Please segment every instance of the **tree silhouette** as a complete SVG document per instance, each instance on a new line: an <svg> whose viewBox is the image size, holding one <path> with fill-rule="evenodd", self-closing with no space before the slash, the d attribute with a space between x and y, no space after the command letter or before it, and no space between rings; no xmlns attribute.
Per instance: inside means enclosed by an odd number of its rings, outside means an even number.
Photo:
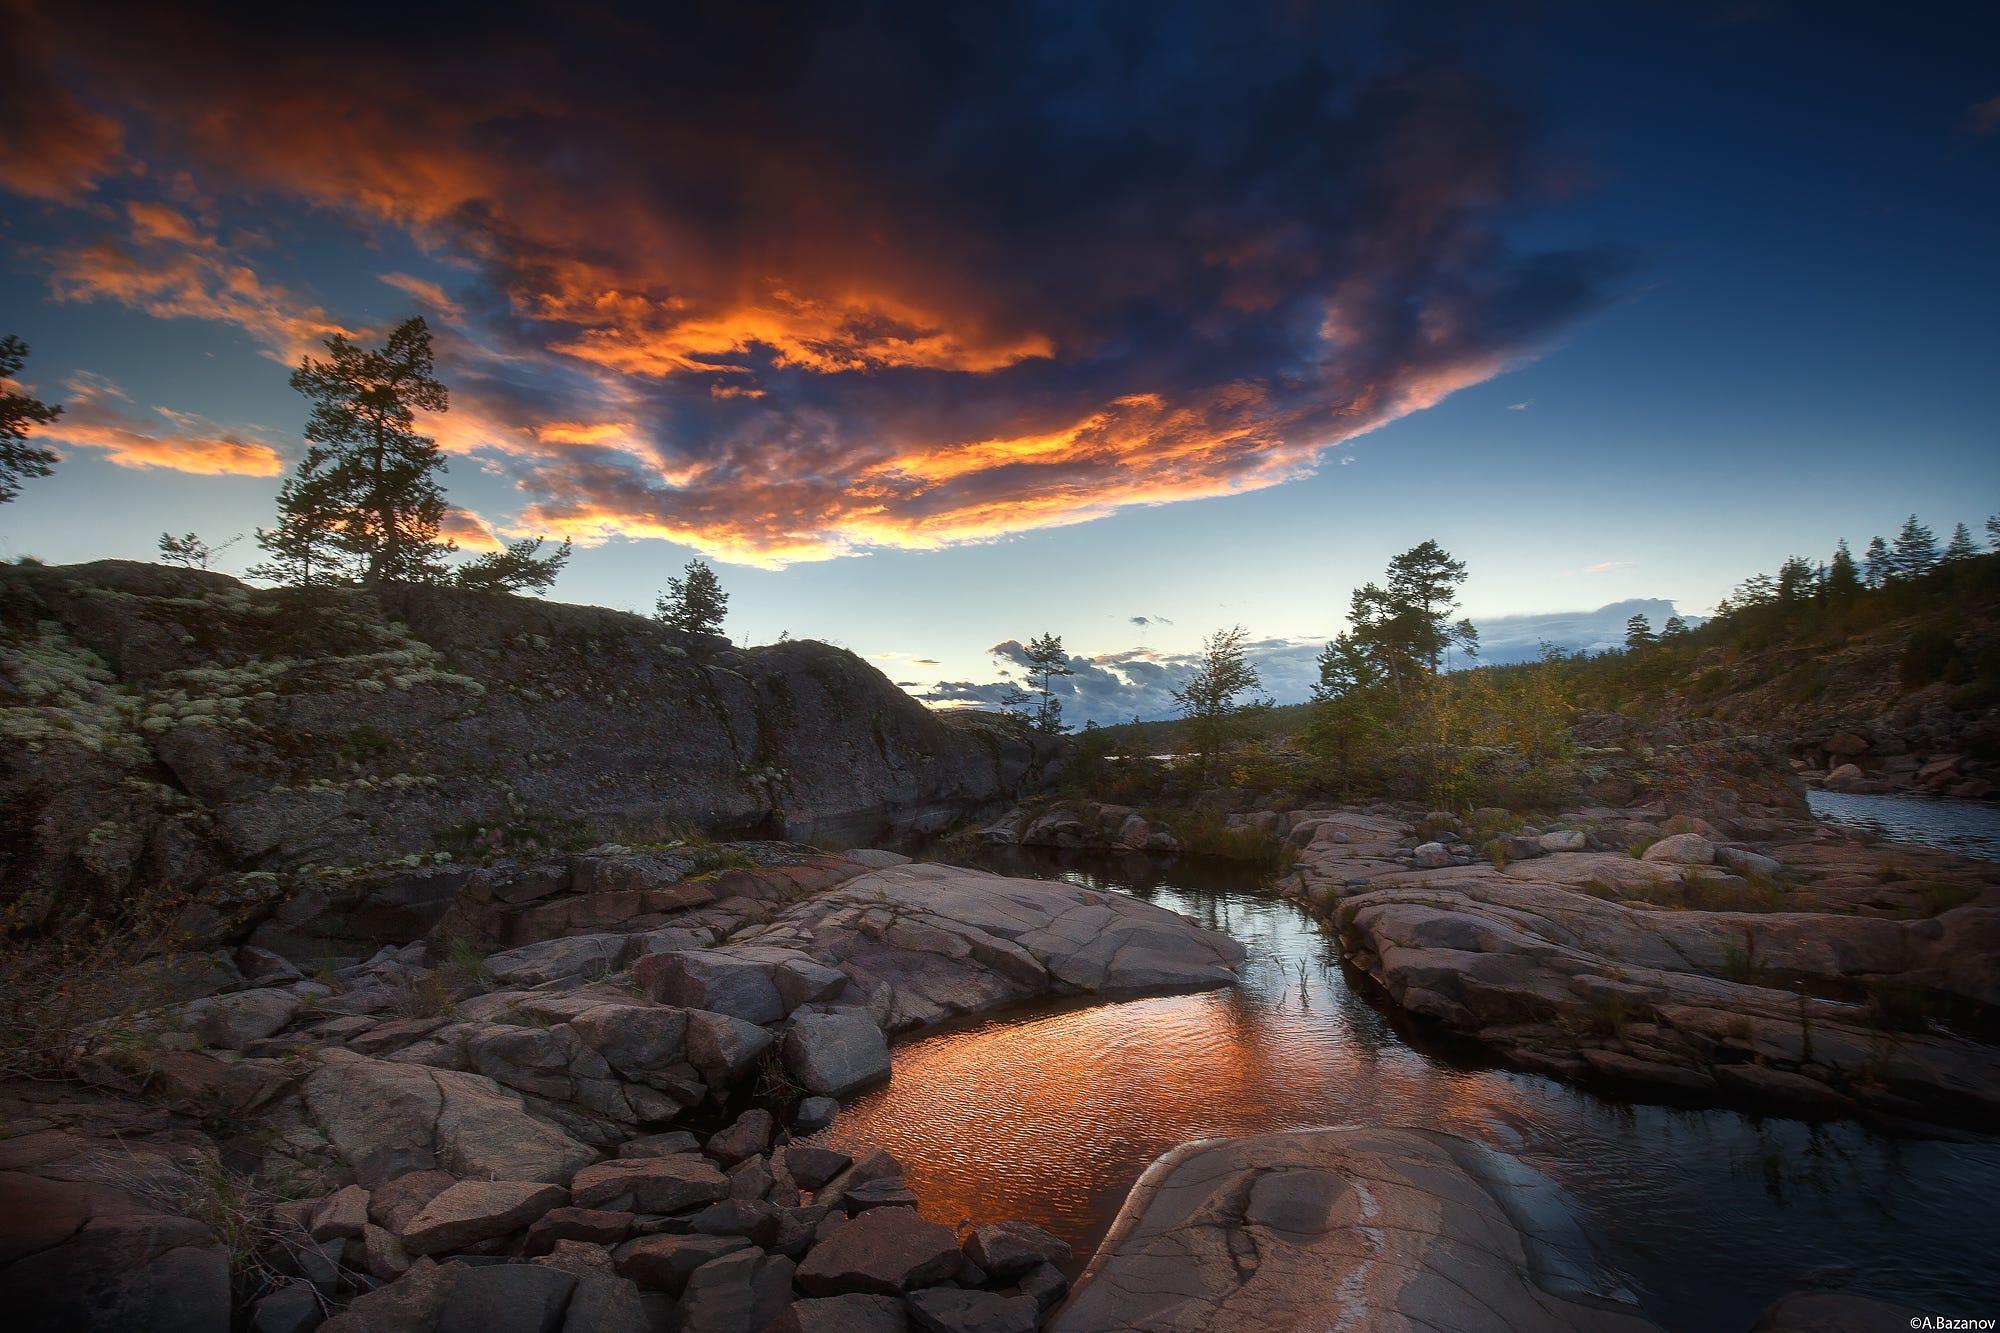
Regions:
<svg viewBox="0 0 2000 1333"><path fill-rule="evenodd" d="M1625 631L1625 644L1628 651L1639 651L1651 646L1658 641L1650 625L1648 618L1643 614L1635 614L1627 620Z"/></svg>
<svg viewBox="0 0 2000 1333"><path fill-rule="evenodd" d="M539 554L545 538L525 538L508 544L501 551L485 553L461 565L453 574L453 580L458 586L472 590L496 592L545 592L552 584L572 555L572 542L567 538L546 557Z"/></svg>
<svg viewBox="0 0 2000 1333"><path fill-rule="evenodd" d="M31 427L50 425L62 415L62 406L46 404L15 386L15 380L24 365L31 349L15 335L0 338L0 504L12 501L19 493L21 479L49 476L58 457L53 450L28 442Z"/></svg>
<svg viewBox="0 0 2000 1333"><path fill-rule="evenodd" d="M667 590L656 601L656 617L674 629L697 634L720 634L730 595L723 591L715 572L704 562L696 558L685 565L682 577L670 578Z"/></svg>
<svg viewBox="0 0 2000 1333"><path fill-rule="evenodd" d="M435 582L443 576L442 557L456 547L436 537L447 506L436 476L446 468L435 440L414 430L417 411L444 412L450 404L447 389L434 375L430 332L421 316L399 323L380 350L363 349L339 333L326 338L327 359L304 358L289 382L314 403L304 435L312 445L300 470L301 480L324 481L324 486L292 497L331 515L336 543L359 561L364 582Z"/></svg>
<svg viewBox="0 0 2000 1333"><path fill-rule="evenodd" d="M1939 558L1934 534L1928 527L1920 524L1914 513L1909 516L1894 543L1892 567L1895 576L1901 578L1913 578L1927 572L1937 564Z"/></svg>
<svg viewBox="0 0 2000 1333"><path fill-rule="evenodd" d="M1054 695L1053 680L1073 674L1061 638L1050 632L1029 642L1025 649L1027 686L1036 697L1032 723L1036 730L1057 735L1064 731L1061 700Z"/></svg>

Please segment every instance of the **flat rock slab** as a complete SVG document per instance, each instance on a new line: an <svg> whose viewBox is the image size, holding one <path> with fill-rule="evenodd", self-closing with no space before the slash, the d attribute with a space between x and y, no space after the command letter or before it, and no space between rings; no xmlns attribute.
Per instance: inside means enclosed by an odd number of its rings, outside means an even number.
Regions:
<svg viewBox="0 0 2000 1333"><path fill-rule="evenodd" d="M959 867L919 863L873 871L790 908L776 918L708 954L742 953L753 959L769 949L790 949L838 967L867 992L887 999L886 1029L897 1032L1041 996L1087 994L1110 996L1214 988L1234 983L1244 946L1175 912L1126 896L1059 882L1017 879Z"/></svg>
<svg viewBox="0 0 2000 1333"><path fill-rule="evenodd" d="M1431 1329L1632 1333L1655 1330L1595 1264L1585 1239L1552 1184L1511 1158L1456 1136L1421 1130L1346 1127L1187 1143L1158 1159L1138 1181L1072 1297L1048 1327L1061 1333L1122 1333L1127 1330Z"/></svg>
<svg viewBox="0 0 2000 1333"><path fill-rule="evenodd" d="M842 1226L812 1248L796 1273L798 1289L811 1296L833 1296L851 1293L893 1295L948 1279L959 1270L961 1255L955 1235L949 1228L920 1219L912 1209L885 1207L871 1210Z"/></svg>

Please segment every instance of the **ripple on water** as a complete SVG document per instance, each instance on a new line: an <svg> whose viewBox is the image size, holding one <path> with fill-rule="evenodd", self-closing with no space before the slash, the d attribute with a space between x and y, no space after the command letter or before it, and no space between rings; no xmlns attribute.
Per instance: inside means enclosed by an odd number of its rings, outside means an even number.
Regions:
<svg viewBox="0 0 2000 1333"><path fill-rule="evenodd" d="M1615 1269L1652 1315L1674 1328L1743 1328L1776 1295L1821 1281L1904 1296L1929 1309L2000 1310L1989 1200L2000 1197L2000 1144L1888 1139L1852 1125L1819 1126L1731 1113L1628 1104L1534 1076L1482 1067L1406 1041L1350 980L1329 940L1299 911L1239 880L1236 889L1069 873L1072 879L1128 889L1234 935L1250 948L1242 985L1225 991L1019 1013L899 1045L891 1083L856 1100L827 1136L837 1143L885 1146L903 1162L926 1215L946 1223L1016 1216L1045 1226L1073 1244L1080 1270L1140 1172L1163 1151L1189 1139L1345 1123L1413 1125L1459 1132L1516 1153L1570 1190Z"/></svg>

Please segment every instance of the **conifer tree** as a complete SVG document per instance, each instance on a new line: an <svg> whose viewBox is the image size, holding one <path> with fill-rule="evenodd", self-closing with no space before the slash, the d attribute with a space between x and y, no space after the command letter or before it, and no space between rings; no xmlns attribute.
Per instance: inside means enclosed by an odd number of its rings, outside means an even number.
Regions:
<svg viewBox="0 0 2000 1333"><path fill-rule="evenodd" d="M434 375L430 332L420 316L397 325L381 349L363 349L339 333L326 338L327 359L303 358L290 384L313 402L305 434L312 446L300 471L303 478L324 479L324 489L302 497L332 511L337 544L358 560L365 583L437 581L443 577L442 557L456 547L436 536L447 506L437 479L446 463L434 440L415 431L416 412L444 412L450 404L447 389Z"/></svg>
<svg viewBox="0 0 2000 1333"><path fill-rule="evenodd" d="M1058 735L1065 729L1062 720L1062 702L1054 693L1053 680L1074 674L1060 637L1049 632L1029 642L1025 649L1027 686L1035 697L1035 709L1031 723L1037 731Z"/></svg>
<svg viewBox="0 0 2000 1333"><path fill-rule="evenodd" d="M1648 618L1643 613L1634 615L1627 620L1625 631L1625 643L1627 651L1638 652L1655 644L1658 640L1651 627Z"/></svg>
<svg viewBox="0 0 2000 1333"><path fill-rule="evenodd" d="M1979 554L1978 548L1972 537L1971 532L1964 523L1958 523L1942 557L1943 562L1952 563L1970 559Z"/></svg>
<svg viewBox="0 0 2000 1333"><path fill-rule="evenodd" d="M1664 624L1660 633L1661 642L1667 642L1680 639L1690 631L1685 619L1677 615L1670 615Z"/></svg>
<svg viewBox="0 0 2000 1333"><path fill-rule="evenodd" d="M256 539L268 558L246 571L249 577L298 587L353 583L357 564L342 536L342 524L352 512L334 477L320 469L323 459L312 450L278 492L278 522L271 528L256 528Z"/></svg>
<svg viewBox="0 0 2000 1333"><path fill-rule="evenodd" d="M704 562L696 558L685 565L682 577L670 578L668 588L656 601L656 618L683 632L699 634L720 634L730 596L723 591L715 572Z"/></svg>
<svg viewBox="0 0 2000 1333"><path fill-rule="evenodd" d="M210 544L191 531L178 537L166 532L162 532L158 545L164 562L192 569L207 570L215 555L242 540L241 533L217 545Z"/></svg>
<svg viewBox="0 0 2000 1333"><path fill-rule="evenodd" d="M1893 573L1897 578L1910 579L1926 573L1938 563L1938 552L1935 538L1931 529L1919 523L1914 513L1909 516L1894 543L1892 562Z"/></svg>
<svg viewBox="0 0 2000 1333"><path fill-rule="evenodd" d="M1869 588L1881 588L1894 573L1893 558L1884 539L1878 535L1871 539L1864 556L1864 581Z"/></svg>
<svg viewBox="0 0 2000 1333"><path fill-rule="evenodd" d="M15 335L0 338L0 504L12 501L19 493L21 479L49 476L58 457L53 450L29 442L30 427L50 425L62 415L62 406L46 404L17 387L14 380L24 366L31 349Z"/></svg>
<svg viewBox="0 0 2000 1333"><path fill-rule="evenodd" d="M1197 669L1185 684L1171 693L1188 722L1189 746L1200 758L1204 780L1236 731L1236 722L1247 709L1268 706L1268 700L1255 698L1246 702L1243 697L1261 691L1261 677L1247 657L1248 630L1241 625L1215 632L1205 641Z"/></svg>
<svg viewBox="0 0 2000 1333"><path fill-rule="evenodd" d="M458 586L472 590L510 593L525 591L539 593L547 591L572 555L572 542L567 538L547 556L539 554L545 538L524 538L507 544L501 551L485 553L466 562L453 572L453 580Z"/></svg>
<svg viewBox="0 0 2000 1333"><path fill-rule="evenodd" d="M1844 605L1851 602L1860 591L1862 580L1845 539L1840 539L1823 580L1822 586L1827 599L1835 605Z"/></svg>

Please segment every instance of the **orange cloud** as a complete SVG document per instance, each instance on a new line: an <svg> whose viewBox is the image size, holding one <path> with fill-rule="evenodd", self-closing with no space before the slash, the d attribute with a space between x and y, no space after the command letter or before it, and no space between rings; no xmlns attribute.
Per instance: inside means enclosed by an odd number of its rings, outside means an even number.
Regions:
<svg viewBox="0 0 2000 1333"><path fill-rule="evenodd" d="M381 282L411 296L430 311L450 324L463 324L465 316L462 306L448 295L440 284L415 276L398 272L378 275Z"/></svg>
<svg viewBox="0 0 2000 1333"><path fill-rule="evenodd" d="M128 412L118 404L129 401L117 387L97 376L79 375L68 382L63 416L35 432L37 439L102 452L113 465L135 469L162 469L197 475L271 477L282 472L282 459L271 445L227 431L199 417L159 406L153 409L164 425Z"/></svg>
<svg viewBox="0 0 2000 1333"><path fill-rule="evenodd" d="M193 318L237 325L262 343L277 360L296 361L329 334L351 332L318 307L282 287L266 283L255 270L238 260L218 239L199 230L186 216L162 204L135 202L126 204L128 231L124 238L105 237L56 252L51 258L51 290L57 301L115 301L159 318Z"/></svg>
<svg viewBox="0 0 2000 1333"><path fill-rule="evenodd" d="M440 536L455 541L460 549L482 552L495 552L505 549L505 542L486 518L471 510L454 506L447 509L439 529Z"/></svg>

